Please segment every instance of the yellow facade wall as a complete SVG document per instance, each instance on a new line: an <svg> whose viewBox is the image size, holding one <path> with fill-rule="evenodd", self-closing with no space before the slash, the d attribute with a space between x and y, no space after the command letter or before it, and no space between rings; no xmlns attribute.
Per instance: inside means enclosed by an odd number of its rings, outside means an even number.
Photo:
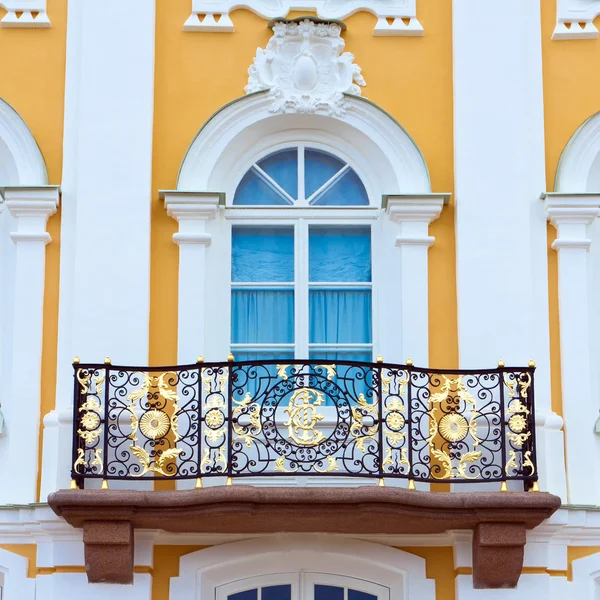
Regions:
<svg viewBox="0 0 600 600"><path fill-rule="evenodd" d="M0 28L0 55L5 58L0 63L0 97L11 105L23 119L31 131L46 161L49 184L60 185L62 174L66 40L67 0L47 0L47 12L52 24L51 28L44 29ZM42 373L41 418L55 407L57 358L60 231L60 206L58 212L48 221L48 229L53 241L47 247L46 262ZM43 427L40 422L39 450L41 463L41 450ZM0 8L0 19L6 12Z"/></svg>
<svg viewBox="0 0 600 600"><path fill-rule="evenodd" d="M542 41L545 121L546 179L546 191L553 191L559 158L569 139L581 124L589 117L600 110L600 81L592 75L595 66L600 65L600 39L588 40L554 41L550 39L556 23L556 0L542 0ZM562 415L562 401L560 373L560 344L558 310L557 267L556 252L549 247L555 236L554 228L549 224L548 234L549 289L551 353L552 385L552 409Z"/></svg>
<svg viewBox="0 0 600 600"><path fill-rule="evenodd" d="M180 163L196 132L214 112L226 103L244 94L248 68L252 63L257 47L265 47L272 33L267 27L267 21L246 10L234 11L231 15L236 27L236 33L183 33L180 27L189 15L189 0L157 0L154 137L153 162L151 312L150 321L150 364L175 364L177 356L177 288L178 250L171 240L178 226L166 213L157 193L158 189L174 189ZM367 82L364 95L392 114L407 130L422 151L430 171L433 191L453 192L452 26L451 1L420 0L419 17L428 34L421 38L399 37L375 37L371 35L377 18L367 13L358 13L347 19L346 49L354 54ZM430 365L454 368L458 363L457 338L454 231L454 212L451 204L430 229L437 240L430 253Z"/></svg>

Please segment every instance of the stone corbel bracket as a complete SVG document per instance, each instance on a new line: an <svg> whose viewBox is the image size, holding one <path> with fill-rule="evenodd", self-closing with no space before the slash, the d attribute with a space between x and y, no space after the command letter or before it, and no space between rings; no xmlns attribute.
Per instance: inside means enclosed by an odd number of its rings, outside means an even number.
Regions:
<svg viewBox="0 0 600 600"><path fill-rule="evenodd" d="M594 25L593 20L600 15L600 0L557 0L557 21L555 29L552 36L552 40L596 39L599 35L598 28Z"/></svg>
<svg viewBox="0 0 600 600"><path fill-rule="evenodd" d="M374 30L374 36L424 36L424 31L416 15L416 0L347 0L342 3L329 0L311 0L300 2L296 0L281 0L275 3L267 0L192 0L192 13L183 26L183 31L224 32L234 32L234 25L229 14L231 10L242 8L248 9L266 19L283 17L293 10L304 10L317 12L318 17L325 19L342 19L360 11L368 11L379 17Z"/></svg>
<svg viewBox="0 0 600 600"><path fill-rule="evenodd" d="M4 8L7 12L5 16L0 20L0 27L23 28L47 28L52 26L46 12L46 0L0 0L0 7Z"/></svg>
<svg viewBox="0 0 600 600"><path fill-rule="evenodd" d="M522 570L527 530L539 525L560 507L560 498L546 493L509 492L505 493L433 493L385 487L331 488L290 488L237 486L213 487L189 491L61 490L49 496L48 503L55 513L74 527L83 528L86 566L89 582L132 583L133 577L134 529L157 529L180 533L257 534L288 533L385 534L434 534L454 530L473 530L473 579L475 588L515 588Z"/></svg>

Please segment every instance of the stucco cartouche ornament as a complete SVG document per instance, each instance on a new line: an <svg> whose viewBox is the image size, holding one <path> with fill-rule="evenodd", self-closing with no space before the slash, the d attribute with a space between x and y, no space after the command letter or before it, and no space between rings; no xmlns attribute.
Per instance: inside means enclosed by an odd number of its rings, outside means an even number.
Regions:
<svg viewBox="0 0 600 600"><path fill-rule="evenodd" d="M247 94L269 89L273 100L272 113L294 113L313 114L318 113L341 117L345 115L348 105L344 94L361 95L360 86L366 85L359 66L354 63L354 55L343 51L345 43L341 36L342 26L338 23L306 18L288 21L283 19L274 23L273 28L274 33L265 50L259 48L253 63L249 70L249 80L245 90Z"/></svg>

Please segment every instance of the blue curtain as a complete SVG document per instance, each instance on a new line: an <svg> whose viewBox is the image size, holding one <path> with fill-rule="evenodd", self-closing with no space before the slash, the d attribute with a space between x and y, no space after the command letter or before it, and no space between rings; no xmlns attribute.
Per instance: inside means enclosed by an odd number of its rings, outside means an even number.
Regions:
<svg viewBox="0 0 600 600"><path fill-rule="evenodd" d="M294 294L292 290L271 290L242 288L232 291L232 344L271 344L294 343Z"/></svg>

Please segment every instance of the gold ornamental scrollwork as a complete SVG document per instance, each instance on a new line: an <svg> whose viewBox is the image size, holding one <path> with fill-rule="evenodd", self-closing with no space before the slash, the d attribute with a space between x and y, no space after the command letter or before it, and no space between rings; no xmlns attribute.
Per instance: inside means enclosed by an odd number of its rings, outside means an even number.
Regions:
<svg viewBox="0 0 600 600"><path fill-rule="evenodd" d="M350 428L350 434L356 440L356 445L362 452L366 452L365 443L374 438L378 431L378 406L375 399L371 404L366 399L362 392L359 396L356 406L352 406L352 420ZM367 417L371 420L373 424L364 424Z"/></svg>
<svg viewBox="0 0 600 600"><path fill-rule="evenodd" d="M178 394L167 381L170 379L177 380L177 374L173 372L166 372L157 376L146 373L141 373L142 381L140 388L131 391L126 398L130 402L125 409L129 412L131 431L129 437L133 443L129 448L134 456L139 460L142 470L136 476L141 477L150 472L167 477L175 474L176 470L170 469L169 465L184 450L176 447L157 450L151 454L142 446L138 445L138 432L154 442L158 440L165 440L170 431L173 436L172 442L176 444L181 438L178 431L178 414L180 410L178 402ZM168 412L157 407L157 397L164 399L165 407L171 404ZM151 408L145 410L141 404L145 398ZM137 414L141 408L142 415Z"/></svg>
<svg viewBox="0 0 600 600"><path fill-rule="evenodd" d="M323 415L317 411L317 407L324 405L325 399L321 392L308 388L302 388L295 391L290 398L289 406L284 411L289 417L284 426L288 428L288 436L298 445L304 447L316 446L326 438L324 434L316 429L316 425L324 419Z"/></svg>
<svg viewBox="0 0 600 600"><path fill-rule="evenodd" d="M468 390L462 376L454 378L443 376L443 382L440 391L431 395L430 402L431 407L428 413L429 421L429 436L426 441L430 449L431 456L438 461L441 475L436 475L435 469L431 471L432 477L439 480L454 479L462 479L473 480L479 478L480 474L471 475L467 472L468 466L477 462L483 455L482 451L477 450L480 441L477 430L477 413L475 398ZM453 445L466 439L469 434L473 441L470 445L472 449L466 452L461 452L456 465L450 453L435 446L438 436L443 440ZM470 414L469 420L461 413L456 410L445 412L439 417L440 408L448 399L458 397L464 403Z"/></svg>

